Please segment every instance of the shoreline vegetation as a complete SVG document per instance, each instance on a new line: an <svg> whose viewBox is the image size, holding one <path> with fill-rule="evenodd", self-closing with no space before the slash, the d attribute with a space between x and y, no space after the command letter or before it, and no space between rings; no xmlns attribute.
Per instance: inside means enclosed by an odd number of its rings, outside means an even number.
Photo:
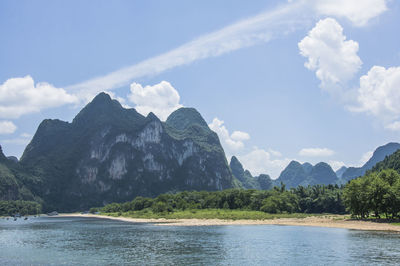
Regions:
<svg viewBox="0 0 400 266"><path fill-rule="evenodd" d="M92 218L107 219L133 223L148 223L160 226L212 226L235 225L271 225L294 226L307 226L316 227L339 228L356 230L400 232L400 224L384 222L381 220L362 220L350 219L350 215L324 214L287 214L275 215L269 214L263 218L257 219L248 219L244 218L232 219L204 218L207 214L200 218L203 213L200 211L197 216L198 218L172 218L173 216L155 216L152 218L144 218L130 213L122 213L119 217L117 213L86 214L72 213L61 214L54 217L77 217ZM245 217L245 215L240 216L240 211L235 211L230 214L238 217ZM186 217L184 214L180 217ZM179 215L174 216L179 217Z"/></svg>

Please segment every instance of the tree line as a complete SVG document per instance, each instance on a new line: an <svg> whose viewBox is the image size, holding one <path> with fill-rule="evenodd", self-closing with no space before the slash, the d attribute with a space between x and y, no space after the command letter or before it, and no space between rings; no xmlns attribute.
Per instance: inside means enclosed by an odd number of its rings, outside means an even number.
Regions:
<svg viewBox="0 0 400 266"><path fill-rule="evenodd" d="M347 210L354 216L360 218L367 218L372 215L377 218L382 218L383 214L385 218L400 218L400 174L394 170L390 169L386 169L379 172L369 172L364 176L352 180L345 186L343 194L344 194L344 202L347 207Z"/></svg>
<svg viewBox="0 0 400 266"><path fill-rule="evenodd" d="M286 191L284 183L279 187L275 187L271 190L255 190L231 189L220 191L209 192L205 191L186 191L174 194L162 194L155 198L137 197L133 201L122 203L112 203L100 208L91 208L91 212L99 211L108 213L138 211L146 209L150 210L155 213L168 212L190 209L220 209L243 210L253 210L273 213L345 213L345 209L342 198L342 188L337 185L317 185L305 187L301 186Z"/></svg>
<svg viewBox="0 0 400 266"><path fill-rule="evenodd" d="M21 215L36 215L41 213L42 209L41 204L37 203L38 202L30 201L16 200L14 201L0 201L0 216L11 216L19 213Z"/></svg>

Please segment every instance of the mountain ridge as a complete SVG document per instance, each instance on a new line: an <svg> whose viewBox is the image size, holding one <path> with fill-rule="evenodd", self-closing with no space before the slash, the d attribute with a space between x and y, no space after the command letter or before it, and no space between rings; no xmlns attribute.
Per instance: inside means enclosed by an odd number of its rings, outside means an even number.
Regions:
<svg viewBox="0 0 400 266"><path fill-rule="evenodd" d="M350 167L343 173L341 178L343 183L345 183L352 179L362 176L369 170L373 168L376 164L384 160L386 156L393 154L395 152L400 149L400 144L395 142L390 142L386 144L378 147L374 151L372 156L363 166L359 167Z"/></svg>

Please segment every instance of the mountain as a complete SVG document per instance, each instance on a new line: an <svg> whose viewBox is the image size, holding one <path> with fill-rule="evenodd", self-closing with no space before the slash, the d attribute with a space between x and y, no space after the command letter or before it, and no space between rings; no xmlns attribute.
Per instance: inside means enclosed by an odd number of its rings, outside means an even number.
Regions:
<svg viewBox="0 0 400 266"><path fill-rule="evenodd" d="M323 162L318 163L314 166L308 163L301 164L296 161L291 161L287 167L282 171L280 175L276 181L277 184L284 183L287 188L291 188L296 187L300 185L304 186L320 184L336 184L338 180L335 173L329 165Z"/></svg>
<svg viewBox="0 0 400 266"><path fill-rule="evenodd" d="M346 183L348 181L357 177L362 176L366 173L366 171L371 169L379 162L384 161L385 157L392 154L399 149L400 149L400 144L398 143L393 143L393 142L387 144L383 146L378 147L374 152L371 158L361 167L349 167L343 174L341 180L342 178L342 183Z"/></svg>
<svg viewBox="0 0 400 266"><path fill-rule="evenodd" d="M230 167L233 175L240 183L242 188L249 189L258 189L267 190L272 188L273 186L273 182L269 175L264 174L254 177L251 175L250 171L244 169L242 165L238 159L234 156L232 156L230 163Z"/></svg>
<svg viewBox="0 0 400 266"><path fill-rule="evenodd" d="M279 183L281 182L285 184L287 188L296 187L301 183L306 180L307 176L306 172L303 166L299 162L295 161L291 161L288 165L281 173L276 182Z"/></svg>
<svg viewBox="0 0 400 266"><path fill-rule="evenodd" d="M71 211L86 209L91 206L101 206L107 203L128 201L137 196L155 196L162 193L186 190L219 190L235 187L235 181L228 166L223 149L216 133L210 130L201 115L194 108L181 108L172 113L165 122L160 121L152 112L145 117L132 109L124 109L117 100L113 100L106 93L100 93L86 106L78 114L71 123L55 120L44 120L38 128L31 142L26 148L20 161L21 165L42 177L43 186L35 192L45 200L44 208L48 210Z"/></svg>
<svg viewBox="0 0 400 266"><path fill-rule="evenodd" d="M310 181L303 185L311 185L322 184L326 185L331 184L336 184L338 181L336 174L333 170L330 165L324 162L320 162L314 166L313 167L310 174L308 178Z"/></svg>
<svg viewBox="0 0 400 266"><path fill-rule="evenodd" d="M370 171L373 172L378 172L387 169L393 169L400 173L400 150L398 150L392 154L388 156L386 156L384 160L376 164Z"/></svg>
<svg viewBox="0 0 400 266"><path fill-rule="evenodd" d="M40 201L40 198L35 197L28 187L34 187L38 185L39 179L26 171L12 158L10 159L5 156L2 150L2 148L0 145L0 200L31 200Z"/></svg>
<svg viewBox="0 0 400 266"><path fill-rule="evenodd" d="M346 166L343 166L335 172L337 177L340 179L340 177L341 179L343 174L348 168Z"/></svg>

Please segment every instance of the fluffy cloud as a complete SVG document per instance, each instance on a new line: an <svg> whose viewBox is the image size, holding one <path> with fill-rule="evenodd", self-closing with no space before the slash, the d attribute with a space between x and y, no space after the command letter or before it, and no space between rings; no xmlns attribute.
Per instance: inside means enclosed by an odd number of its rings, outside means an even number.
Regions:
<svg viewBox="0 0 400 266"><path fill-rule="evenodd" d="M277 178L283 169L291 161L287 158L281 159L277 159L273 157L281 157L282 155L280 152L270 149L268 151L254 147L250 152L246 152L245 144L244 141L249 140L250 136L248 133L240 131L235 131L231 134L230 134L223 121L215 117L209 125L211 130L215 131L218 135L228 160L232 155L236 155L245 168L249 170L253 175L268 174L273 178Z"/></svg>
<svg viewBox="0 0 400 266"><path fill-rule="evenodd" d="M163 81L159 83L152 86L146 86L144 87L140 84L136 83L132 83L130 87L130 93L128 96L129 100L136 105L135 108L140 114L146 115L151 112L155 114L162 120L166 120L169 114L175 110L181 107L179 94L175 88L167 81Z"/></svg>
<svg viewBox="0 0 400 266"><path fill-rule="evenodd" d="M318 13L325 15L331 16L344 17L350 20L354 25L359 26L363 26L367 24L369 20L380 15L382 13L387 10L386 1L384 0L320 0L315 0L315 7Z"/></svg>
<svg viewBox="0 0 400 266"><path fill-rule="evenodd" d="M235 131L231 134L231 138L236 141L243 141L248 140L250 139L250 135L248 133L240 131Z"/></svg>
<svg viewBox="0 0 400 266"><path fill-rule="evenodd" d="M50 84L42 82L35 85L32 76L26 76L21 78L13 78L9 79L0 85L0 118L17 118L22 115L34 112L38 112L43 109L47 108L56 107L66 104L76 103L78 100L75 96L68 94L63 88L56 88Z"/></svg>
<svg viewBox="0 0 400 266"><path fill-rule="evenodd" d="M356 72L360 69L362 62L357 53L359 48L358 43L352 40L346 40L346 36L343 33L343 29L335 19L329 18L317 22L315 26L308 34L305 38L298 43L300 54L309 59L305 64L305 67L316 72L316 76L321 82L320 87L329 91L334 91L340 89L342 85L352 78Z"/></svg>
<svg viewBox="0 0 400 266"><path fill-rule="evenodd" d="M300 149L299 154L300 156L315 157L326 157L334 155L335 153L334 151L327 148L305 148L301 150Z"/></svg>
<svg viewBox="0 0 400 266"><path fill-rule="evenodd" d="M287 166L290 161L291 160L286 158L282 159L274 159L269 152L262 149L256 147L250 152L244 155L238 157L245 169L249 169L253 175L268 174L274 179L278 178L281 171Z"/></svg>
<svg viewBox="0 0 400 266"><path fill-rule="evenodd" d="M0 121L0 134L10 134L14 133L17 128L15 124L13 122L9 121Z"/></svg>
<svg viewBox="0 0 400 266"><path fill-rule="evenodd" d="M239 150L244 148L244 143L243 141L250 139L250 135L248 133L240 131L235 131L231 134L229 134L229 132L225 126L224 125L224 121L217 119L219 118L214 118L211 124L209 124L210 129L214 131L218 134L219 138L227 156L228 157L229 157L234 154Z"/></svg>
<svg viewBox="0 0 400 266"><path fill-rule="evenodd" d="M385 125L386 128L392 130L400 130L400 123L398 120L400 116L400 67L392 67L387 69L380 66L375 66L370 69L368 73L360 78L360 86L357 92L357 106L350 107L350 110L356 112L364 112L374 116L381 120Z"/></svg>

